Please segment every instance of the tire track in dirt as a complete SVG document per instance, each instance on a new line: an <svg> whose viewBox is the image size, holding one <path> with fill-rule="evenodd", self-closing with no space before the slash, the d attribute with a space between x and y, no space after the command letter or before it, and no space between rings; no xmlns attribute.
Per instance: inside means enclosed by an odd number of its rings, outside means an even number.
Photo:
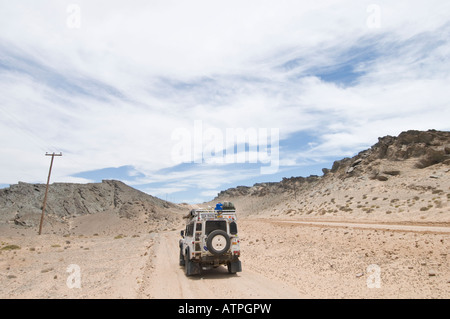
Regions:
<svg viewBox="0 0 450 319"><path fill-rule="evenodd" d="M234 275L230 275L225 267L221 266L215 269L206 270L200 275L189 277L185 276L183 267L179 266L178 260L179 254L179 248L178 244L179 236L179 232L165 232L156 235L153 251L149 253L149 260L144 270L143 276L145 277L140 288L140 296L150 298L177 298L190 299L194 298L213 299L219 298L223 299L238 298L301 298L306 296L299 295L297 290L283 282L267 278L262 275L245 268L245 263L242 264L243 271Z"/></svg>
<svg viewBox="0 0 450 319"><path fill-rule="evenodd" d="M285 223L300 224L312 226L320 226L343 227L354 228L373 229L377 229L395 231L421 232L444 233L450 233L450 227L440 226L430 226L407 224L390 224L370 223L350 222L346 222L312 221L298 221L294 220L290 221L285 221L282 220L278 221L271 221L277 223Z"/></svg>

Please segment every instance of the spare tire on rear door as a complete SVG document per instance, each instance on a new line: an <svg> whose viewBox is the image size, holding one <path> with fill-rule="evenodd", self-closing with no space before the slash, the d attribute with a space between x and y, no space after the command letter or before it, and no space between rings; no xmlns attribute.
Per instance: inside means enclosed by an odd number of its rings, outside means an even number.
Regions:
<svg viewBox="0 0 450 319"><path fill-rule="evenodd" d="M228 235L225 231L221 230L214 230L209 234L206 242L208 250L213 254L216 255L221 255L227 252L230 247L230 239Z"/></svg>

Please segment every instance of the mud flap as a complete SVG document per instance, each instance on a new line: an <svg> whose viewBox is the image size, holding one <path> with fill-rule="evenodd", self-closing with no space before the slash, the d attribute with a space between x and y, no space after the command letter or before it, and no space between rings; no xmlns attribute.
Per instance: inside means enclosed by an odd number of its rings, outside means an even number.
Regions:
<svg viewBox="0 0 450 319"><path fill-rule="evenodd" d="M236 260L236 261L231 262L227 265L228 267L228 272L232 274L235 274L237 272L242 272L242 269L240 260Z"/></svg>
<svg viewBox="0 0 450 319"><path fill-rule="evenodd" d="M196 263L186 259L185 262L185 272L186 276L201 274L201 267L199 263Z"/></svg>

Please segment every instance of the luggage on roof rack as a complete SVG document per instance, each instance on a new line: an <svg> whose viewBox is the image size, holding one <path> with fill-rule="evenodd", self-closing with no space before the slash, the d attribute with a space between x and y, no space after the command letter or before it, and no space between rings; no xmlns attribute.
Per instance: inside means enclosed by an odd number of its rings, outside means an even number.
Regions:
<svg viewBox="0 0 450 319"><path fill-rule="evenodd" d="M217 205L215 209L210 208L208 209L192 209L185 217L184 215L184 219L190 219L198 217L205 218L221 218L222 216L226 218L229 218L229 216L234 215L234 220L236 215L235 209L236 211L234 204L230 202L223 202L225 203L221 204L222 209L217 209Z"/></svg>
<svg viewBox="0 0 450 319"><path fill-rule="evenodd" d="M225 210L235 210L235 207L233 203L231 202L226 202L228 201L224 202L222 207L224 211Z"/></svg>

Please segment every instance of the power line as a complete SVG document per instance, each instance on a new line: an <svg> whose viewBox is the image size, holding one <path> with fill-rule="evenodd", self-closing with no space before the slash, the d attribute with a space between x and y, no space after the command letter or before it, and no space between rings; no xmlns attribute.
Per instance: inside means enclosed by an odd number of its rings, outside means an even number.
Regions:
<svg viewBox="0 0 450 319"><path fill-rule="evenodd" d="M13 113L8 111L0 105L0 111L10 120L4 124L9 124L14 129L18 132L22 134L30 141L41 150L45 151L44 150L49 148L56 149L53 145L50 145L45 141L37 134L31 130L29 125L25 124L24 121L18 118Z"/></svg>

